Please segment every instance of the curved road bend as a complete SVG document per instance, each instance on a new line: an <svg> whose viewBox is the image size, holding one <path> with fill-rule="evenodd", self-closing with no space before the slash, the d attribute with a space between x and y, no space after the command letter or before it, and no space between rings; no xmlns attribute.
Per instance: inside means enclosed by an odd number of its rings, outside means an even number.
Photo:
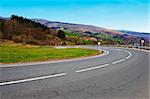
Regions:
<svg viewBox="0 0 150 99"><path fill-rule="evenodd" d="M103 49L109 51L108 55L85 59L55 63L39 64L34 65L26 66L22 64L22 66L4 67L0 66L0 75L1 73L0 82L0 95L1 99L149 99L149 79L148 75L149 69L149 53L145 52L120 48L108 48L92 47L95 49Z"/></svg>

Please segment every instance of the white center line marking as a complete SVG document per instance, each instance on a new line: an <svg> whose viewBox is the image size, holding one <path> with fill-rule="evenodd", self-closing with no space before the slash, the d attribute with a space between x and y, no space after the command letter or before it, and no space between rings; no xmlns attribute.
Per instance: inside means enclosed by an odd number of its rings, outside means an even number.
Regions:
<svg viewBox="0 0 150 99"><path fill-rule="evenodd" d="M122 59L117 61L116 61L111 64L116 64L125 60L126 59Z"/></svg>
<svg viewBox="0 0 150 99"><path fill-rule="evenodd" d="M128 59L132 56L131 52L127 51L124 52L126 52L130 55L124 59Z"/></svg>
<svg viewBox="0 0 150 99"><path fill-rule="evenodd" d="M129 54L126 58L113 62L112 63L112 64L116 64L128 59L132 56L131 52L125 50L123 50Z"/></svg>
<svg viewBox="0 0 150 99"><path fill-rule="evenodd" d="M78 73L87 71L96 69L108 66L110 64L105 64L103 65L102 65L94 67L83 69L75 71L76 72Z"/></svg>
<svg viewBox="0 0 150 99"><path fill-rule="evenodd" d="M26 79L13 81L4 82L0 82L0 86L2 86L7 85L20 83L27 82L31 81L40 80L44 79L57 77L66 75L68 73L61 73L59 74L51 75L39 77Z"/></svg>

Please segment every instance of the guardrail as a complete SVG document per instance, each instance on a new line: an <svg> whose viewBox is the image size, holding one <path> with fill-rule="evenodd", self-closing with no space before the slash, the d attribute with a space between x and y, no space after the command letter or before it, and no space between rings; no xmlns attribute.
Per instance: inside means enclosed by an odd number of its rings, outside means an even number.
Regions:
<svg viewBox="0 0 150 99"><path fill-rule="evenodd" d="M138 46L126 45L101 45L99 46L108 47L118 47L129 48L133 48L146 50L150 50L150 47L146 46Z"/></svg>
<svg viewBox="0 0 150 99"><path fill-rule="evenodd" d="M126 45L91 45L91 47L92 49L92 46L96 46L107 47L115 47L128 48L132 48L146 50L150 50L150 47L146 46L138 46ZM80 47L85 48L90 48L90 46L88 45L74 45L72 46L54 46L57 48L71 48L69 47L76 48Z"/></svg>

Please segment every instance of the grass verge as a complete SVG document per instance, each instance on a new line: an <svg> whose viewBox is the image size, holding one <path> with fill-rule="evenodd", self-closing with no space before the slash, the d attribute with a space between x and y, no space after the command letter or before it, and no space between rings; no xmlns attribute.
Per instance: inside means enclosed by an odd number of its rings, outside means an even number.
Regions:
<svg viewBox="0 0 150 99"><path fill-rule="evenodd" d="M0 63L10 63L27 62L39 61L54 60L65 59L72 58L83 57L95 55L102 53L100 52L95 50L79 48L72 48L58 49L48 46L26 46L14 44L8 45L10 44L5 45L7 44L0 44Z"/></svg>

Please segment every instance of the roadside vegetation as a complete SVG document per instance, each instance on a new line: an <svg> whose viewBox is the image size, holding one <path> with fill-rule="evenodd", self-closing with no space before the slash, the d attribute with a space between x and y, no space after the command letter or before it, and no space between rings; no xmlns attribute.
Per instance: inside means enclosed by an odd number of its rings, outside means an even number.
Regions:
<svg viewBox="0 0 150 99"><path fill-rule="evenodd" d="M40 61L53 60L57 60L62 59L75 58L90 56L100 54L101 52L95 50L79 48L73 48L57 49L56 48L49 46L40 46L34 45L36 46L30 45L25 45L13 43L12 44L8 43L10 44L0 44L0 63L9 63L26 62Z"/></svg>
<svg viewBox="0 0 150 99"><path fill-rule="evenodd" d="M60 45L62 44L62 40L58 35L58 31L54 29L49 28L39 23L37 23L26 18L24 18L20 16L12 15L10 19L8 20L2 20L1 18L0 23L0 29L1 27L0 34L0 39L11 40L15 42L16 43L30 44L39 45Z"/></svg>

